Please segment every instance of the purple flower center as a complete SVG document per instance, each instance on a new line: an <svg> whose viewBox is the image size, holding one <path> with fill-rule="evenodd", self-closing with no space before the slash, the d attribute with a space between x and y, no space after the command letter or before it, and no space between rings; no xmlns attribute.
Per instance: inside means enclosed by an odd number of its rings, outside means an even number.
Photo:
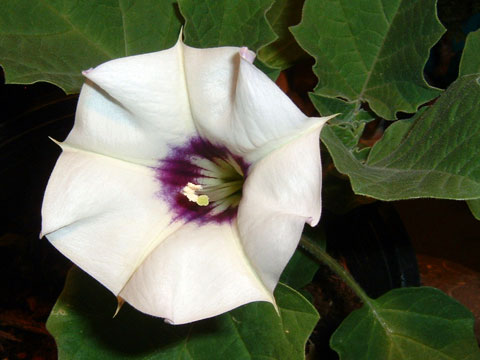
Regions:
<svg viewBox="0 0 480 360"><path fill-rule="evenodd" d="M206 140L199 137L193 137L183 145L172 147L167 156L159 161L159 165L155 169L157 178L161 184L159 195L169 204L171 211L175 214L174 220L194 221L200 223L214 222L219 223L230 222L235 219L242 192L243 183L247 174L249 165L240 157L231 153L226 147L213 144Z"/></svg>

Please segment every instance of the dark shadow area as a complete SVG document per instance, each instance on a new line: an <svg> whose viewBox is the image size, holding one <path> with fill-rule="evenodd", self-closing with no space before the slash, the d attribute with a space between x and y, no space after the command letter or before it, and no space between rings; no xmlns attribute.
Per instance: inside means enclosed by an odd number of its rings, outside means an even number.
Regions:
<svg viewBox="0 0 480 360"><path fill-rule="evenodd" d="M45 328L45 323L51 308L63 286L66 272L70 265L69 261L60 254L44 239L39 239L41 219L40 211L45 187L60 150L47 136L61 140L66 136L73 124L73 119L77 97L67 96L58 88L50 84L39 83L32 85L0 85L0 175L1 182L0 201L3 211L0 221L0 306L0 355L4 358L25 358L52 359L56 358L55 344Z"/></svg>

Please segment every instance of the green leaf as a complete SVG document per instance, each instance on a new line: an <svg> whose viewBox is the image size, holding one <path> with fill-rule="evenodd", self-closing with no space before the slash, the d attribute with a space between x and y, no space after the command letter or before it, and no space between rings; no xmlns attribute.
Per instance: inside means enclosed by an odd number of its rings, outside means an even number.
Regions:
<svg viewBox="0 0 480 360"><path fill-rule="evenodd" d="M5 71L7 83L20 83L25 84L40 81L46 81L58 85L67 93L79 92L83 79L81 71L98 65L111 59L141 53L157 51L174 46L182 24L173 0L88 0L80 1L58 0L2 0L0 4L0 13L9 15L0 17L0 63Z"/></svg>
<svg viewBox="0 0 480 360"><path fill-rule="evenodd" d="M319 112L323 116L327 116L335 114L339 114L337 116L329 121L330 124L334 124L346 122L353 122L360 110L360 104L356 102L349 103L337 98L331 98L318 95L314 93L310 93L310 98L315 107Z"/></svg>
<svg viewBox="0 0 480 360"><path fill-rule="evenodd" d="M305 343L318 320L318 314L311 304L295 291L283 284L278 285L275 295L279 309L280 317L270 303L258 302L243 306L223 315L210 319L180 326L168 325L161 319L145 315L125 304L117 316L111 319L117 303L115 298L96 281L75 267L68 275L65 288L54 307L47 322L47 328L57 341L59 360L122 359L190 359L194 360L205 359L303 359Z"/></svg>
<svg viewBox="0 0 480 360"><path fill-rule="evenodd" d="M465 46L460 63L459 76L472 74L476 74L480 73L480 60L478 55L480 52L480 30L470 33L467 37ZM480 199L468 200L467 204L473 216L478 220L480 220Z"/></svg>
<svg viewBox="0 0 480 360"><path fill-rule="evenodd" d="M311 92L310 97L315 106L323 116L338 114L337 116L329 121L332 130L345 147L360 161L364 162L369 154L370 148L366 147L359 147L358 144L367 123L375 119L372 114L360 108L358 103L348 103L340 99L324 97Z"/></svg>
<svg viewBox="0 0 480 360"><path fill-rule="evenodd" d="M363 132L365 124L363 123L356 123L353 125L349 124L333 125L331 127L332 131L334 132L336 137L341 141L343 145L349 149L354 149L356 146Z"/></svg>
<svg viewBox="0 0 480 360"><path fill-rule="evenodd" d="M480 49L480 30L476 30L478 31L473 32L468 35L461 59L459 72L459 76L471 74L480 73L480 61L479 57Z"/></svg>
<svg viewBox="0 0 480 360"><path fill-rule="evenodd" d="M390 125L390 126L385 132L380 140L373 147L370 152L368 159L369 162L374 163L381 160L385 155L395 151L401 145L402 141L407 136L415 121L415 117L410 119L397 121ZM422 113L428 108L424 108L417 114L417 118Z"/></svg>
<svg viewBox="0 0 480 360"><path fill-rule="evenodd" d="M297 249L282 274L280 281L285 284L297 290L300 290L311 282L313 278L319 267L318 263L309 256L304 252L299 249Z"/></svg>
<svg viewBox="0 0 480 360"><path fill-rule="evenodd" d="M331 339L331 347L339 353L341 360L375 360L379 359L404 360L480 360L480 352L473 332L474 318L470 311L455 300L434 288L423 287L421 288L403 288L393 290L350 314L335 332Z"/></svg>
<svg viewBox="0 0 480 360"><path fill-rule="evenodd" d="M291 30L300 45L317 60L313 70L320 80L314 93L329 97L340 97L352 102L368 101L371 109L383 118L394 119L397 111L415 112L418 106L438 95L439 91L427 85L423 77L423 68L429 55L429 50L438 40L445 30L436 17L436 0L386 0L374 1L364 0L356 1L334 0L307 0L304 7L302 22Z"/></svg>
<svg viewBox="0 0 480 360"><path fill-rule="evenodd" d="M474 217L478 220L480 220L480 199L473 199L475 200L471 200L467 201L467 204Z"/></svg>
<svg viewBox="0 0 480 360"><path fill-rule="evenodd" d="M265 14L272 5L273 0L205 0L201 1L191 0L179 0L179 4L181 12L185 19L185 43L191 46L199 48L203 48L223 46L246 46L255 51L267 44L275 40L276 36L266 19Z"/></svg>
<svg viewBox="0 0 480 360"><path fill-rule="evenodd" d="M280 70L278 69L272 68L260 61L257 56L254 62L254 65L268 76L272 81L276 81L278 77L280 74Z"/></svg>
<svg viewBox="0 0 480 360"><path fill-rule="evenodd" d="M436 103L425 111L420 111L409 123L398 122L389 127L383 137L372 149L365 163L358 160L353 153L342 141L332 126L326 126L322 132L322 139L329 151L338 170L350 177L353 189L356 193L384 200L393 200L426 197L453 199L473 199L480 198L480 163L478 159L478 144L480 144L480 108L478 104L480 96L480 87L477 75L468 75L460 78L449 87Z"/></svg>
<svg viewBox="0 0 480 360"><path fill-rule="evenodd" d="M278 36L278 39L260 50L258 55L259 59L271 67L281 69L285 69L291 66L302 57L308 56L297 43L288 27L300 23L304 0L276 0L273 5L267 13L267 18L273 29Z"/></svg>

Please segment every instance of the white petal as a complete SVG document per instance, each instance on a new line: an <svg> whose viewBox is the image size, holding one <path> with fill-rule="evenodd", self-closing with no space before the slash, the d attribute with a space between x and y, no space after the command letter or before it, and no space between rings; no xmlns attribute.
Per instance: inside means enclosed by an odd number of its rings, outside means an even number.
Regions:
<svg viewBox="0 0 480 360"><path fill-rule="evenodd" d="M165 205L157 195L159 186L149 168L66 147L58 160L50 179L45 195L42 210L42 234L46 236L58 250L116 294L121 290L132 274L152 249L180 224L170 225L171 218Z"/></svg>
<svg viewBox="0 0 480 360"><path fill-rule="evenodd" d="M215 143L227 141L230 136L231 126L230 117L232 110L240 60L239 47L224 47L204 49L197 49L184 45L184 53L185 73L192 114L198 131Z"/></svg>
<svg viewBox="0 0 480 360"><path fill-rule="evenodd" d="M232 131L235 145L244 153L255 151L273 141L290 136L293 132L297 134L302 127L311 126L309 118L303 114L281 89L261 71L247 61L242 59L240 63L232 115Z"/></svg>
<svg viewBox="0 0 480 360"><path fill-rule="evenodd" d="M166 318L169 323L180 324L215 316L247 303L255 301L268 301L274 303L273 295L264 286L252 269L240 245L236 227L228 224L210 224L199 226L193 223L185 225L160 244L145 261L119 295L139 310L149 314Z"/></svg>
<svg viewBox="0 0 480 360"><path fill-rule="evenodd" d="M183 53L183 45L180 41L175 47L159 52L122 58L110 61L84 73L88 80L83 87L79 99L74 127L66 141L71 146L139 163L151 165L168 150L168 145L177 144L183 141L185 137L193 134L195 130L191 116L184 74Z"/></svg>
<svg viewBox="0 0 480 360"><path fill-rule="evenodd" d="M317 127L280 148L274 151L255 165L248 176L244 185L242 199L239 205L238 216L239 231L244 250L258 274L267 287L272 291L276 285L280 275L296 248L305 222L313 226L318 223L321 211L321 179L322 173L320 161L319 135L322 122Z"/></svg>
<svg viewBox="0 0 480 360"><path fill-rule="evenodd" d="M59 250L112 291L142 311L165 318L174 323L184 323L214 316L251 301L274 301L272 293L282 271L297 245L304 223L316 224L320 215L321 169L319 155L319 131L323 120L306 118L285 95L264 74L249 63L253 55L239 48L193 49L178 43L174 48L161 52L114 60L86 73L88 80L82 89L74 128L62 146L64 150L52 174L44 199L42 231ZM198 132L214 143L224 145L253 164L245 184L238 214L238 226L211 224L200 226L194 223L173 222L168 207L159 196L160 185L154 178L153 170L143 165L155 165L173 145L182 144Z"/></svg>
<svg viewBox="0 0 480 360"><path fill-rule="evenodd" d="M279 141L284 143L301 130L312 126L312 120L305 116L287 96L261 71L251 64L247 58L240 56L245 50L228 47L208 49L196 49L185 46L185 69L192 113L196 125L199 132L213 142L226 144L229 149L237 154L246 156L248 161L253 162L260 158L279 145Z"/></svg>

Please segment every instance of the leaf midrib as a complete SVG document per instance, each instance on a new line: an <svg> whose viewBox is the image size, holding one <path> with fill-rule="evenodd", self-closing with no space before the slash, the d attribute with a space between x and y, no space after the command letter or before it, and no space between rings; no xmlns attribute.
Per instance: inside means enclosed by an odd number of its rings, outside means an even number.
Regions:
<svg viewBox="0 0 480 360"><path fill-rule="evenodd" d="M40 0L43 4L62 19L69 25L70 25L73 30L84 38L87 42L91 44L102 53L111 59L118 57L111 54L104 49L95 42L93 41L76 27L65 15L65 14L60 13L57 9L53 7L45 0Z"/></svg>
<svg viewBox="0 0 480 360"><path fill-rule="evenodd" d="M373 61L370 67L370 71L367 72L367 77L365 80L361 90L358 96L358 100L364 101L364 95L371 78L373 72L378 62L386 41L389 37L390 32L392 28L392 25L398 15L398 10L402 4L402 0L398 1L398 6L391 21L389 23L385 13L385 11L382 5L382 11L384 15L385 19L387 23L387 29ZM366 64L364 63L366 68L367 68ZM354 38L353 32L352 37ZM339 1L342 3L342 0ZM342 7L343 10L343 4ZM360 50L359 53L360 55Z"/></svg>
<svg viewBox="0 0 480 360"><path fill-rule="evenodd" d="M406 339L411 342L418 344L423 347L427 348L437 354L441 355L444 359L451 360L458 360L446 354L440 350L423 343L416 339L400 333L396 332L388 326L388 322L382 317L381 312L390 310L395 311L394 309L385 309L377 306L375 301L373 300L370 302L366 302L365 305L369 307L370 312L373 314L374 318L380 326L384 329L385 335L389 340L390 345L390 349L393 346L402 351L402 348L398 346L394 338L398 337ZM391 349L387 352L390 360ZM433 318L438 319L447 320L442 318L435 317ZM423 315L425 314L413 313L416 315Z"/></svg>

